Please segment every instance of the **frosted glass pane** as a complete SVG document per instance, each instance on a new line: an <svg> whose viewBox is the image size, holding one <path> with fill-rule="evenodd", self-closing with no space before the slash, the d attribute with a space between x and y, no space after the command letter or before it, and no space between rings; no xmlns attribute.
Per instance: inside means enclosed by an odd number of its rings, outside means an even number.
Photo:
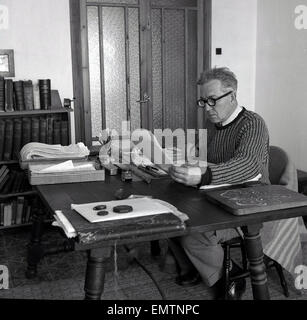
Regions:
<svg viewBox="0 0 307 320"><path fill-rule="evenodd" d="M98 3L96 2L107 4L132 4L136 5L140 2L137 0L87 0L88 3L94 2Z"/></svg>
<svg viewBox="0 0 307 320"><path fill-rule="evenodd" d="M197 110L196 106L197 94L197 11L188 10L188 43L187 62L188 66L187 83L187 117L188 119L187 128L193 129L197 128Z"/></svg>
<svg viewBox="0 0 307 320"><path fill-rule="evenodd" d="M185 16L183 10L164 10L165 44L165 61L163 61L165 77L165 81L164 85L165 91L165 127L173 130L177 128L184 128L185 120L184 122L185 114Z"/></svg>
<svg viewBox="0 0 307 320"><path fill-rule="evenodd" d="M139 9L135 8L129 8L128 10L129 48L129 55L130 89L130 97L131 119L131 130L139 129L141 125L140 116L140 111L141 105L135 101L140 100L140 56L139 52L140 48L139 39Z"/></svg>
<svg viewBox="0 0 307 320"><path fill-rule="evenodd" d="M126 77L125 45L125 38L124 9L119 7L102 7L102 14L103 38L104 64L105 99L106 117L106 128L116 129L119 132L121 128L121 124L123 120L127 120Z"/></svg>
<svg viewBox="0 0 307 320"><path fill-rule="evenodd" d="M98 7L90 6L87 8L88 28L88 37L89 59L90 88L91 115L92 131L92 137L98 136L102 128L101 88L100 58L99 37L99 26Z"/></svg>
<svg viewBox="0 0 307 320"><path fill-rule="evenodd" d="M153 129L163 129L163 113L162 82L163 84L162 75L162 37L161 20L162 18L160 9L153 9L152 12L152 73L153 95Z"/></svg>

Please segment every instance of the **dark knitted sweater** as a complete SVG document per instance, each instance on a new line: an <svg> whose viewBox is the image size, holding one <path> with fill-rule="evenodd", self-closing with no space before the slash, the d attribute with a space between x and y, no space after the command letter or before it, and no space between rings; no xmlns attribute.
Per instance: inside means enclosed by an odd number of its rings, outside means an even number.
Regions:
<svg viewBox="0 0 307 320"><path fill-rule="evenodd" d="M209 165L206 174L203 175L201 185L208 184L239 183L250 179L261 173L262 177L261 181L265 183L269 183L268 167L269 155L269 135L268 130L264 121L259 115L244 108L232 122L225 126L221 127L211 124L208 128L208 136L207 159L209 163L214 163L214 165Z"/></svg>

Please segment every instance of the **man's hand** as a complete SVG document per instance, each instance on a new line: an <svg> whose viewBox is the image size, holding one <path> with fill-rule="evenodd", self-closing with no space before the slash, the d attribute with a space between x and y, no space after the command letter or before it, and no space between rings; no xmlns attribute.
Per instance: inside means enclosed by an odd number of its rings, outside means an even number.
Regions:
<svg viewBox="0 0 307 320"><path fill-rule="evenodd" d="M198 185L201 181L202 171L200 167L184 166L186 165L182 166L173 166L169 169L169 173L173 180L177 181L176 182L184 184L188 186L194 186Z"/></svg>

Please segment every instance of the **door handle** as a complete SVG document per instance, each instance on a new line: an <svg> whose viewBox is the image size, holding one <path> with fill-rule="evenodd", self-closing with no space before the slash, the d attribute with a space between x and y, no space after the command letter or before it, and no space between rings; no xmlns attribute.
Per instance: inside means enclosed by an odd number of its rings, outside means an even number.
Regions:
<svg viewBox="0 0 307 320"><path fill-rule="evenodd" d="M142 100L138 100L135 102L142 103L146 103L150 101L151 99L146 93L143 95L143 99Z"/></svg>

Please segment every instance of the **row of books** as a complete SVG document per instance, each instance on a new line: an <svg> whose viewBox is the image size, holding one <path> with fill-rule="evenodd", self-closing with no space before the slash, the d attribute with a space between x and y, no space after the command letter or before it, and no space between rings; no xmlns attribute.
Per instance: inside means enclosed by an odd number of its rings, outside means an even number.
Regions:
<svg viewBox="0 0 307 320"><path fill-rule="evenodd" d="M31 222L32 215L32 211L31 199L21 196L15 198L9 202L4 202L0 203L0 226L4 227L23 224Z"/></svg>
<svg viewBox="0 0 307 320"><path fill-rule="evenodd" d="M36 117L27 117L11 119L0 119L0 161L9 161L18 159L18 155L22 147L28 143L33 142L39 142L49 144L60 144L66 147L69 143L69 129L68 120L60 118L58 115L46 115L48 116Z"/></svg>
<svg viewBox="0 0 307 320"><path fill-rule="evenodd" d="M52 96L51 83L50 79L37 80L39 81L34 86L32 80L18 81L14 81L11 79L6 79L0 76L0 112L8 112L30 110L46 110L51 109L52 101Z"/></svg>
<svg viewBox="0 0 307 320"><path fill-rule="evenodd" d="M6 165L2 165L0 169L0 192L2 195L23 193L31 190L31 186L30 186L27 178L23 171L10 170Z"/></svg>

